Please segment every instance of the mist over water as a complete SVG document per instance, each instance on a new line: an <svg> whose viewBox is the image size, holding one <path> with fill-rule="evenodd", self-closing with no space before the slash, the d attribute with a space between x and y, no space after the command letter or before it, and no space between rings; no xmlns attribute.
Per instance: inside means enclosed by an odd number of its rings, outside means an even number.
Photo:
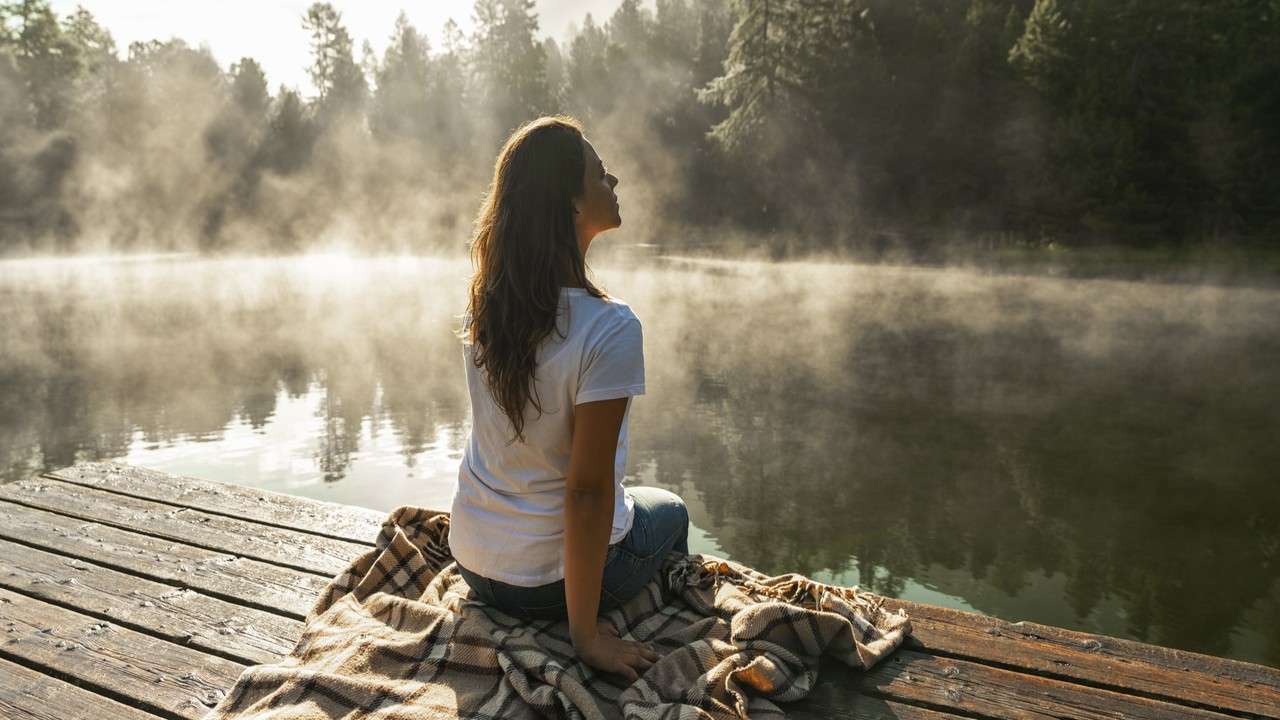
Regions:
<svg viewBox="0 0 1280 720"><path fill-rule="evenodd" d="M1280 292L1270 289L986 275L971 271L813 263L762 263L653 257L606 237L592 256L598 282L634 307L644 324L649 393L633 406L629 480L667 487L687 498L695 527L694 550L728 556L772 573L798 572L891 595L1280 665L1280 585L1272 570L1280 540L1277 423ZM470 421L460 351L454 335L469 267L464 258L318 256L214 259L191 256L0 262L0 465L7 481L89 458L112 458L169 471L384 509L407 503L446 507Z"/></svg>
<svg viewBox="0 0 1280 720"><path fill-rule="evenodd" d="M1253 3L1131 3L974 0L736 3L725 0L618 0L610 17L583 17L565 37L549 41L530 5L514 0L469 2L476 22L436 43L402 16L381 53L356 48L341 12L328 2L299 7L316 94L280 85L251 57L218 57L177 37L120 47L87 9L59 15L41 0L0 5L0 427L0 483L97 458L382 510L410 504L447 509L471 419L456 328L465 303L465 240L503 138L519 123L551 111L575 114L620 185L625 226L592 246L598 283L633 306L644 324L648 393L633 404L628 482L671 488L690 504L693 550L743 561L771 575L792 572L913 600L1280 666L1279 352L1280 199L1280 15ZM1028 269L1038 278L940 266ZM1053 273L1155 279L1151 282L1045 276Z"/></svg>

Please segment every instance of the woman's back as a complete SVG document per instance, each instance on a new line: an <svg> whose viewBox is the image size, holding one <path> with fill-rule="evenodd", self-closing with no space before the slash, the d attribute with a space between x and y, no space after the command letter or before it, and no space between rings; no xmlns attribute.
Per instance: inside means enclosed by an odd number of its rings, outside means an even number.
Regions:
<svg viewBox="0 0 1280 720"><path fill-rule="evenodd" d="M644 394L644 373L641 325L629 307L620 301L595 297L583 288L562 288L556 331L539 346L534 386L542 411L526 407L523 442L513 439L512 425L489 393L483 373L472 362L474 347L465 346L466 368L472 405L473 429L460 467L458 488L453 505L453 528L449 542L456 558L469 569L500 581L521 585L536 585L563 579L563 499L571 447L575 404ZM631 525L631 500L617 487L610 544L625 536ZM626 471L627 425L624 419L615 460L615 477L620 481Z"/></svg>

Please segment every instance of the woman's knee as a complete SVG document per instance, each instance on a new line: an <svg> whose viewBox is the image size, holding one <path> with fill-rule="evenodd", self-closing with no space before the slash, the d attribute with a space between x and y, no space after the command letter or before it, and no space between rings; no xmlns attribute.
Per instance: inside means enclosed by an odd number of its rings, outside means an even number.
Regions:
<svg viewBox="0 0 1280 720"><path fill-rule="evenodd" d="M636 505L642 505L645 509L655 512L667 511L671 512L677 509L687 517L687 509L683 500L679 495L661 488L645 486L626 489Z"/></svg>
<svg viewBox="0 0 1280 720"><path fill-rule="evenodd" d="M663 552L672 549L687 553L687 542L689 518L687 507L682 499L677 495L665 489L650 487L629 488L638 516L643 516L643 523L646 527L646 535L651 538L650 542L664 543Z"/></svg>

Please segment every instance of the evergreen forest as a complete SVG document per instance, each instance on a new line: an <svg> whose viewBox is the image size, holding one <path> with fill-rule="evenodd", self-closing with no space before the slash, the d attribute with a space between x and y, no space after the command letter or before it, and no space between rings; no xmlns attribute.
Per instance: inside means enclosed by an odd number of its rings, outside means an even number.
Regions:
<svg viewBox="0 0 1280 720"><path fill-rule="evenodd" d="M0 255L84 252L299 252L344 241L372 251L431 252L463 248L501 140L520 122L545 113L575 114L621 181L626 233L632 241L693 249L733 241L777 256L871 254L896 246L919 256L954 245L1152 248L1218 246L1276 249L1280 233L1280 0L653 0L624 0L610 18L585 17L560 41L542 37L533 0L476 0L468 34L451 22L437 47L402 14L383 53L357 46L334 5L318 1L297 19L311 37L310 89L270 85L261 64L248 56L224 65L208 51L174 38L119 46L85 8L60 18L45 0L0 2Z"/></svg>

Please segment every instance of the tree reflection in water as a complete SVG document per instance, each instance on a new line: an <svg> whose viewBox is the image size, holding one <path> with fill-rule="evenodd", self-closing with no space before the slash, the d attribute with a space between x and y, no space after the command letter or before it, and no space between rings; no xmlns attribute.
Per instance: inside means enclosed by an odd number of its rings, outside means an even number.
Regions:
<svg viewBox="0 0 1280 720"><path fill-rule="evenodd" d="M633 305L645 324L649 395L634 405L631 470L686 496L698 528L726 554L770 573L793 572L854 579L874 591L895 596L930 590L978 610L1280 665L1280 581L1275 580L1280 534L1280 488L1276 482L1280 339L1272 329L1280 294L1264 289L982 276L973 272L839 266L616 262L599 273L606 286ZM109 265L6 263L1 267L0 456L7 481L88 458L121 457L148 447L211 447L202 469L215 465L233 426L264 434L281 422L282 403L308 399L317 421L288 443L296 471L330 487L349 483L381 432L395 435L373 478L407 467L446 496L469 417L454 327L461 307L466 261L296 259L184 260ZM376 506L405 502L379 481L354 491ZM201 469L166 469L209 477Z"/></svg>

